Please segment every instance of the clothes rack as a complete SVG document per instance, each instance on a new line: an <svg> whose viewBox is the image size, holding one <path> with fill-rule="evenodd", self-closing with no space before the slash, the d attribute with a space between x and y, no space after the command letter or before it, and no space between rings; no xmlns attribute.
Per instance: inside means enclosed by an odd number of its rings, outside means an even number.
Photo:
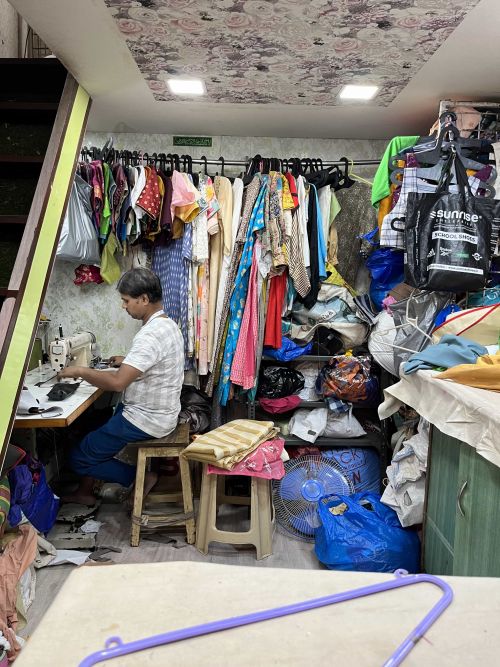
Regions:
<svg viewBox="0 0 500 667"><path fill-rule="evenodd" d="M222 156L217 159L193 158L189 155L182 155L169 153L123 150L109 149L108 151L94 147L83 147L81 151L82 159L103 159L108 162L123 161L133 164L144 163L150 163L165 160L177 159L181 163L188 160L190 164L194 164L202 166L219 166L224 167L228 166L245 167L249 166L253 158L248 157L243 160L227 160ZM302 164L306 161L320 168L324 168L345 165L344 160L324 161L320 158L300 158ZM349 160L349 166L379 166L380 159L367 159L365 160ZM278 160L283 168L287 163L291 166L295 158L282 158ZM262 160L271 160L262 156Z"/></svg>

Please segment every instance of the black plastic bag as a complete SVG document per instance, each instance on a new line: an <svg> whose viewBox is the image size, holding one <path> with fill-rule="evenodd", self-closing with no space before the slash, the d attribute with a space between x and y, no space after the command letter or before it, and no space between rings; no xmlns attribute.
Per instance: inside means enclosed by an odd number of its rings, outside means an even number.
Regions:
<svg viewBox="0 0 500 667"><path fill-rule="evenodd" d="M483 289L488 276L492 248L496 243L500 218L500 201L472 196L466 173L461 160L455 155L451 160L449 171L440 183L435 193L409 193L405 225L406 237L405 282L421 289L454 292ZM455 194L448 190L454 163L459 192Z"/></svg>
<svg viewBox="0 0 500 667"><path fill-rule="evenodd" d="M259 383L256 396L264 398L282 398L297 393L304 388L304 376L298 371L294 369L282 366L267 366L260 370Z"/></svg>

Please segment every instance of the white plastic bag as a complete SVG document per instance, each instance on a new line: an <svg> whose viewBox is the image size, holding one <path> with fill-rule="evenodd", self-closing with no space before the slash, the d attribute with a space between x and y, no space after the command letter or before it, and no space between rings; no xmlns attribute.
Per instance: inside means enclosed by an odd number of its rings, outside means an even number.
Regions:
<svg viewBox="0 0 500 667"><path fill-rule="evenodd" d="M56 256L60 259L88 264L99 265L100 261L99 244L96 231L92 222L92 211L90 203L90 186L76 173L72 187L58 245Z"/></svg>
<svg viewBox="0 0 500 667"><path fill-rule="evenodd" d="M366 433L357 419L352 413L352 406L347 413L337 414L329 411L327 421L326 427L323 434L325 437L338 438L353 438L366 435Z"/></svg>

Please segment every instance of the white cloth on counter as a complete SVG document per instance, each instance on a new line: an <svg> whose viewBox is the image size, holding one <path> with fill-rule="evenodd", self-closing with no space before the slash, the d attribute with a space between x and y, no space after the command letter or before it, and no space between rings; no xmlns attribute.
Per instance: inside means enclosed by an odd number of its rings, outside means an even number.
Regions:
<svg viewBox="0 0 500 667"><path fill-rule="evenodd" d="M443 433L466 443L476 449L477 453L500 468L500 393L435 379L436 372L427 370L407 375L401 373L401 381L384 390L385 401L378 408L379 418L384 419L395 413L403 404L409 405Z"/></svg>
<svg viewBox="0 0 500 667"><path fill-rule="evenodd" d="M16 415L33 415L38 414L50 417L55 417L62 414L63 410L60 406L44 401L41 402L33 396L29 389L25 386L23 386L16 411Z"/></svg>

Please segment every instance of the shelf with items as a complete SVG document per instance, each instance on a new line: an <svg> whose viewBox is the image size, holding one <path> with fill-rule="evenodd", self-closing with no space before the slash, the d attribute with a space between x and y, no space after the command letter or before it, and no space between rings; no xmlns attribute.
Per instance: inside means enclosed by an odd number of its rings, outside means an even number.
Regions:
<svg viewBox="0 0 500 667"><path fill-rule="evenodd" d="M341 448L364 447L371 447L376 449L381 453L383 449L383 439L381 434L373 433L367 433L366 435L355 438L336 438L319 436L313 444L299 437L292 435L283 435L285 443L289 445L313 446L327 448Z"/></svg>
<svg viewBox="0 0 500 667"><path fill-rule="evenodd" d="M313 444L295 435L282 435L286 447L316 447L320 449L352 449L369 448L377 451L380 461L380 479L383 480L388 459L388 446L384 429L368 430L365 421L378 423L378 416L376 408L354 408L353 415L358 418L366 431L366 435L355 437L335 437L319 436ZM293 409L288 412L277 414L268 412L264 407L260 405L257 398L247 400L248 419L275 419L277 422L279 417L290 419L297 409L309 409L328 408L328 403L323 400L304 400ZM312 362L314 365L318 361L318 373L322 366L330 361L336 355L321 355L305 354L288 361L277 360L264 354L262 358L266 365L273 364L280 366L288 366L297 363Z"/></svg>
<svg viewBox="0 0 500 667"><path fill-rule="evenodd" d="M278 364L284 364L293 362L298 361L322 361L327 362L335 355L317 355L307 354L301 355L292 359L288 361L281 361L274 358L270 356L264 354L261 360L274 362Z"/></svg>

